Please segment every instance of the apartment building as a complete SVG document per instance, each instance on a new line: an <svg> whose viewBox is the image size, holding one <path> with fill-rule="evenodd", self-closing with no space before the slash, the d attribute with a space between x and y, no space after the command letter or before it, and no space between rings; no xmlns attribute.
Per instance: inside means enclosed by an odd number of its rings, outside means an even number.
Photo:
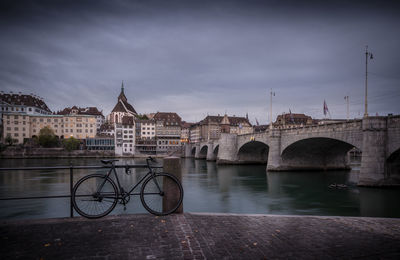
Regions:
<svg viewBox="0 0 400 260"><path fill-rule="evenodd" d="M134 117L132 116L123 116L120 123L114 123L115 127L115 154L120 156L133 155L135 154L135 124Z"/></svg>
<svg viewBox="0 0 400 260"><path fill-rule="evenodd" d="M94 116L96 119L96 127L98 133L100 131L100 127L105 123L105 118L101 111L99 111L97 107L88 107L82 108L75 106L71 107L68 107L56 113L58 115L85 115Z"/></svg>
<svg viewBox="0 0 400 260"><path fill-rule="evenodd" d="M10 136L13 138L18 140L18 143L23 143L24 139L39 135L41 129L45 127L50 127L59 138L66 138L73 137L78 139L93 138L96 134L96 119L94 116L78 115L70 115L66 116L60 115L25 115L17 113L11 114L3 114L3 130L4 128L3 138Z"/></svg>
<svg viewBox="0 0 400 260"><path fill-rule="evenodd" d="M181 134L181 117L175 113L171 112L157 112L153 118L156 123L155 128L156 132L157 148L157 153L167 153L177 151L181 149L181 144L180 140Z"/></svg>

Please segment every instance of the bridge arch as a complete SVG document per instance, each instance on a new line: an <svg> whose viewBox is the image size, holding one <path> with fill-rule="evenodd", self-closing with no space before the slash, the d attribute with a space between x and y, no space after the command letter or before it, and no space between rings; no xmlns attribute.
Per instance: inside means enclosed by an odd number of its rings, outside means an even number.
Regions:
<svg viewBox="0 0 400 260"><path fill-rule="evenodd" d="M386 161L387 163L387 173L389 178L391 179L395 179L397 180L396 183L400 183L400 148L398 149L390 155Z"/></svg>
<svg viewBox="0 0 400 260"><path fill-rule="evenodd" d="M282 165L289 170L291 169L296 170L314 170L345 169L349 169L347 153L355 146L346 142L332 138L320 137L316 137L314 138L308 138L297 141L287 146L281 153Z"/></svg>
<svg viewBox="0 0 400 260"><path fill-rule="evenodd" d="M216 158L217 158L219 150L219 145L215 145L217 146L213 149L213 153L215 157Z"/></svg>
<svg viewBox="0 0 400 260"><path fill-rule="evenodd" d="M205 158L207 157L208 147L209 146L205 145L201 147L199 154L199 158Z"/></svg>
<svg viewBox="0 0 400 260"><path fill-rule="evenodd" d="M266 164L268 160L269 146L266 144L262 142L258 141L249 141L241 146L238 151L237 158L239 163L256 164Z"/></svg>

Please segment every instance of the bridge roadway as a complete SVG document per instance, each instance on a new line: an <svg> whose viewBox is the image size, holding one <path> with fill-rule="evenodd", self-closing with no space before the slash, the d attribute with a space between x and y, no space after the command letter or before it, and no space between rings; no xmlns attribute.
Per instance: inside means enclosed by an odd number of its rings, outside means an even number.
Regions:
<svg viewBox="0 0 400 260"><path fill-rule="evenodd" d="M362 152L361 164L358 185L365 186L385 186L400 185L400 115L384 117L370 117L338 123L308 126L288 129L273 129L260 133L240 135L221 133L220 139L185 145L184 150L184 157L192 157L199 159L216 160L218 164L257 163L265 163L268 171L317 170L350 169L348 158L348 152L354 147Z"/></svg>
<svg viewBox="0 0 400 260"><path fill-rule="evenodd" d="M1 241L0 254L2 259L122 259L348 259L352 258L373 259L400 259L400 219L353 217L282 216L270 215L199 214L185 213L172 215L165 217L156 217L148 214L111 216L96 220L90 220L81 218L8 221L3 220L0 224Z"/></svg>

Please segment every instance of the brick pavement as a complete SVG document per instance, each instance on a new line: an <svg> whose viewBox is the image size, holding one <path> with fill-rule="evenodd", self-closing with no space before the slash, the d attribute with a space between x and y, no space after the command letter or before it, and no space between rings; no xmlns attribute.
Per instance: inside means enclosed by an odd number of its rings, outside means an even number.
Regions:
<svg viewBox="0 0 400 260"><path fill-rule="evenodd" d="M2 221L0 225L1 242L0 259L162 259L331 259L347 259L351 258L372 259L400 259L400 219L373 218L333 217L255 215L215 214L186 214L157 217L148 214L134 215L110 216L97 220L88 220L83 218L12 221Z"/></svg>

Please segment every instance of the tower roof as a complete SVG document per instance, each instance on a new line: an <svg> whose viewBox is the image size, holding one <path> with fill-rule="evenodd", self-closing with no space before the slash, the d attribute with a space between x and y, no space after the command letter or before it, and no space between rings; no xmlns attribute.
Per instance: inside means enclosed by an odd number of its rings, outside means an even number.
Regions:
<svg viewBox="0 0 400 260"><path fill-rule="evenodd" d="M118 101L121 100L125 102L127 102L127 99L124 93L124 84L122 80L121 88L121 92L119 96L118 97Z"/></svg>
<svg viewBox="0 0 400 260"><path fill-rule="evenodd" d="M112 112L123 112L137 114L137 113L131 104L129 104L127 99L124 93L124 84L122 80L121 88L121 92L118 97L118 101L114 108L113 108Z"/></svg>

